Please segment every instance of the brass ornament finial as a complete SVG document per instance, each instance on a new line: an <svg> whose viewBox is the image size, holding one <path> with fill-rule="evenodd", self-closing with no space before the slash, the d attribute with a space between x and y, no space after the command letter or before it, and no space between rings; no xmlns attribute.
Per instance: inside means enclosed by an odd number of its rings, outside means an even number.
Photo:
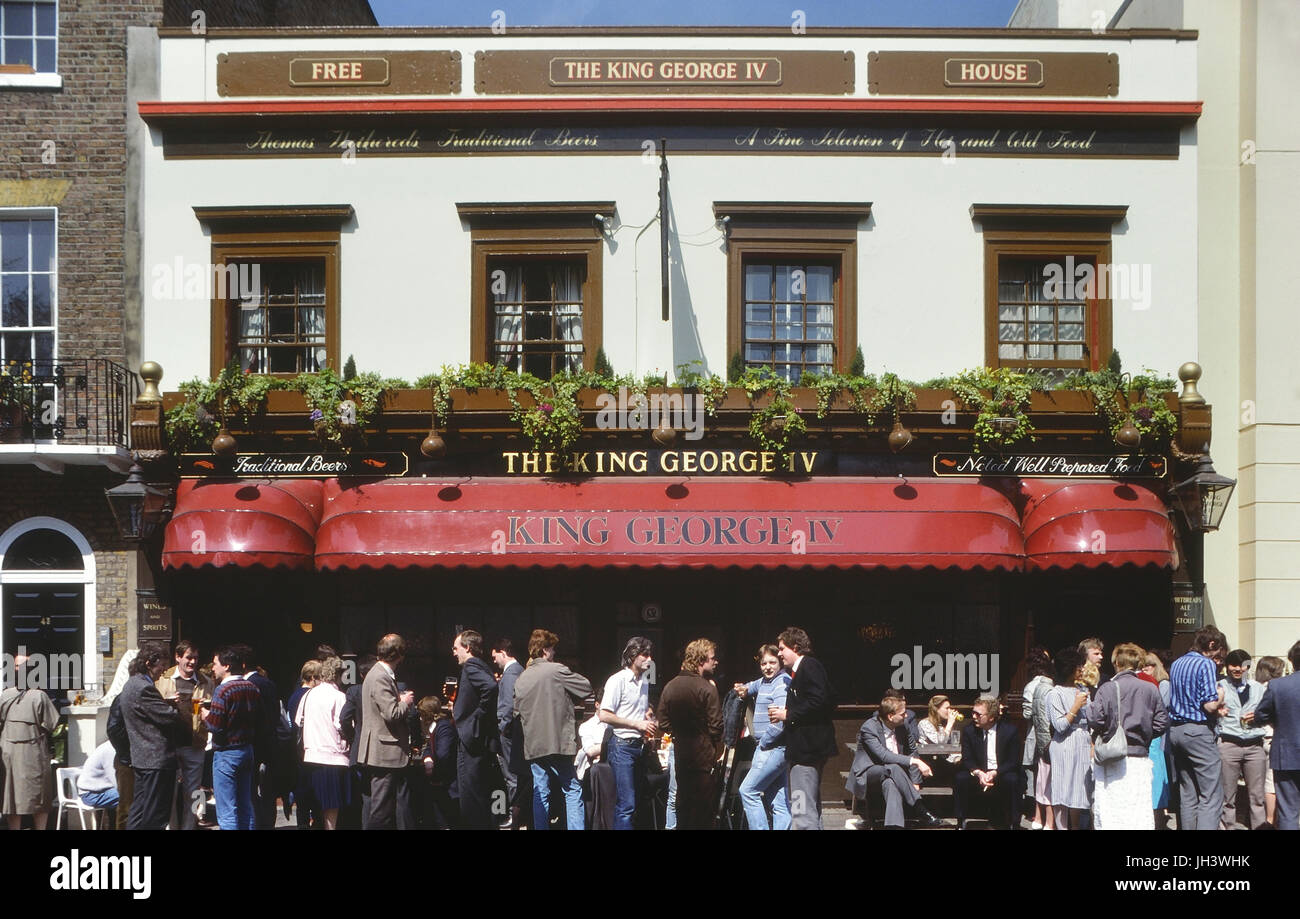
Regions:
<svg viewBox="0 0 1300 919"><path fill-rule="evenodd" d="M1202 375L1202 368L1197 362L1186 362L1178 369L1178 376L1183 385L1183 390L1178 398L1179 404L1204 404L1206 400L1198 391L1197 384Z"/></svg>

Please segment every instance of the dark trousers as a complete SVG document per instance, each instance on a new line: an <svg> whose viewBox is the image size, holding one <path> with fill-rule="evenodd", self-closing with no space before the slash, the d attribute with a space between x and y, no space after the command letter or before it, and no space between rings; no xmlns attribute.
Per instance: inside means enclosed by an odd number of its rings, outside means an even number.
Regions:
<svg viewBox="0 0 1300 919"><path fill-rule="evenodd" d="M1278 829L1283 830L1300 830L1300 770L1274 770L1274 778L1277 807Z"/></svg>
<svg viewBox="0 0 1300 919"><path fill-rule="evenodd" d="M968 771L959 769L954 778L954 810L959 826L969 813L969 806L977 796L988 801L992 822L1013 830L1019 827L1021 797L1024 793L1025 775L1022 771L998 772L993 787L987 791L982 790L978 779Z"/></svg>
<svg viewBox="0 0 1300 919"><path fill-rule="evenodd" d="M119 830L127 830L127 822L134 796L134 771L132 767L123 765L115 761L115 773L119 797L115 820L115 827Z"/></svg>
<svg viewBox="0 0 1300 919"><path fill-rule="evenodd" d="M488 751L478 754L469 754L463 746L458 749L457 763L460 818L462 829L495 829L498 823L493 808L492 792L496 783L494 773L497 765L495 755ZM503 817L506 812L503 807L498 815Z"/></svg>
<svg viewBox="0 0 1300 919"><path fill-rule="evenodd" d="M255 764L254 783L254 803L255 825L257 830L274 830L276 821L276 796L274 790L274 775L271 763L259 762Z"/></svg>
<svg viewBox="0 0 1300 919"><path fill-rule="evenodd" d="M173 767L164 769L150 770L134 768L134 796L130 807L126 825L127 830L160 830L165 828L168 822L176 787L177 769Z"/></svg>
<svg viewBox="0 0 1300 919"><path fill-rule="evenodd" d="M1182 723L1170 727L1168 743L1173 754L1176 779L1179 786L1179 830L1218 830L1222 816L1224 795L1221 760L1212 730L1206 724Z"/></svg>
<svg viewBox="0 0 1300 919"><path fill-rule="evenodd" d="M364 774L368 780L369 794L369 805L363 808L363 830L394 830L398 828L398 815L399 797L405 797L406 772L405 768L389 769L374 767L365 767Z"/></svg>
<svg viewBox="0 0 1300 919"><path fill-rule="evenodd" d="M712 771L687 769L678 764L676 770L677 789L675 802L677 818L677 830L707 830L713 828L716 799L716 785Z"/></svg>

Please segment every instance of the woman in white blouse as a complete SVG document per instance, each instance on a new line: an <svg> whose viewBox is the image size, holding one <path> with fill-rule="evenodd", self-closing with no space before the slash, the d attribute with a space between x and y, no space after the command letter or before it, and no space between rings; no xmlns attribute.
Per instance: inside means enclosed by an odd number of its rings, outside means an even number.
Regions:
<svg viewBox="0 0 1300 919"><path fill-rule="evenodd" d="M954 728L963 717L951 706L949 699L946 695L938 694L929 699L928 716L918 722L919 745L945 744L957 742L960 730ZM960 761L960 754L954 754L947 757L948 762L955 763Z"/></svg>
<svg viewBox="0 0 1300 919"><path fill-rule="evenodd" d="M344 665L340 658L332 657L322 662L320 682L306 693L299 704L295 721L302 731L303 747L303 768L308 772L307 781L302 784L310 791L322 816L327 830L336 830L338 810L351 804L351 785L349 777L348 755L349 747L340 730L340 716L346 696L336 685Z"/></svg>

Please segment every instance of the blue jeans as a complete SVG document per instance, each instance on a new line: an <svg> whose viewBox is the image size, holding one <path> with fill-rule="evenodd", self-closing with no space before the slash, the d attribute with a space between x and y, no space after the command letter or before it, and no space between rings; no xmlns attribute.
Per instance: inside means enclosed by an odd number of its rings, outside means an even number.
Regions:
<svg viewBox="0 0 1300 919"><path fill-rule="evenodd" d="M787 830L790 823L790 814L787 802L785 759L785 749L783 745L766 750L756 749L750 769L739 790L749 830L768 830L768 817L764 804L764 796L770 797L772 809L772 830Z"/></svg>
<svg viewBox="0 0 1300 919"><path fill-rule="evenodd" d="M99 809L108 809L115 808L119 802L119 794L116 788L111 788L100 791L80 794L81 801L87 806Z"/></svg>
<svg viewBox="0 0 1300 919"><path fill-rule="evenodd" d="M616 807L613 829L618 830L633 830L638 795L645 782L644 741L641 737L624 739L615 735L609 746L609 763L614 775L616 791Z"/></svg>
<svg viewBox="0 0 1300 919"><path fill-rule="evenodd" d="M256 827L253 803L253 752L251 744L247 744L213 751L213 787L216 805L218 823L221 830L252 830Z"/></svg>
<svg viewBox="0 0 1300 919"><path fill-rule="evenodd" d="M581 830L585 829L585 810L582 798L582 787L576 776L572 757L560 753L530 761L534 790L533 799L534 821L533 830L549 830L549 807L553 781L558 783L565 800L567 830Z"/></svg>

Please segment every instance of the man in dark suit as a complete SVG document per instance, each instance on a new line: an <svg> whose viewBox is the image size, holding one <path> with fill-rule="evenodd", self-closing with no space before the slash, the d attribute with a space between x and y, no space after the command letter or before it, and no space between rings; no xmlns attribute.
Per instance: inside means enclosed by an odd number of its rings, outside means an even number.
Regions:
<svg viewBox="0 0 1300 919"><path fill-rule="evenodd" d="M783 665L792 675L785 707L769 708L769 720L785 722L787 769L792 830L822 830L820 787L821 774L827 760L837 753L832 718L835 709L831 686L824 667L811 653L812 647L807 632L791 626L782 632L778 641L778 655Z"/></svg>
<svg viewBox="0 0 1300 919"><path fill-rule="evenodd" d="M930 766L916 754L916 738L908 728L906 703L900 696L887 694L882 700L876 715L864 722L859 732L858 743L846 788L854 798L864 798L872 786L879 787L885 801L885 827L892 829L903 829L905 808L913 809L920 824L927 827L937 826L941 823L921 803L919 787L923 778L933 775Z"/></svg>
<svg viewBox="0 0 1300 919"><path fill-rule="evenodd" d="M367 675L363 684L356 760L369 786L369 807L362 811L363 829L397 829L399 786L404 782L411 749L407 714L414 701L412 691L399 691L395 672L405 655L406 645L401 636L389 633L381 639L376 650L377 661Z"/></svg>
<svg viewBox="0 0 1300 919"><path fill-rule="evenodd" d="M340 713L340 731L349 744L350 777L352 784L352 803L340 811L338 829L360 830L364 823L364 817L369 807L369 784L357 762L357 742L360 736L363 702L363 691L364 681L377 660L373 654L366 654L358 660L356 672L356 681L345 690L345 702Z"/></svg>
<svg viewBox="0 0 1300 919"><path fill-rule="evenodd" d="M119 696L121 717L128 739L134 779L134 794L127 822L126 829L162 829L167 825L176 788L177 766L175 747L190 719L190 712L164 700L154 684L171 664L170 649L160 642L143 642L133 666L134 674L123 687Z"/></svg>
<svg viewBox="0 0 1300 919"><path fill-rule="evenodd" d="M532 800L527 778L529 771L523 757L523 738L519 719L514 713L515 685L524 668L513 655L513 643L509 638L501 637L492 644L492 661L501 674L498 684L497 721L501 749L499 760L506 783L507 798L510 809L510 829L519 829L525 821L525 813L532 811L520 804Z"/></svg>
<svg viewBox="0 0 1300 919"><path fill-rule="evenodd" d="M1000 704L996 698L982 697L973 704L972 723L963 728L961 735L962 758L954 779L955 813L959 829L964 829L968 803L975 794L989 795L992 799L994 825L1004 824L1005 828L1018 829L1020 805L1025 786L1025 776L1021 763L1022 747L1015 724L1000 721Z"/></svg>
<svg viewBox="0 0 1300 919"><path fill-rule="evenodd" d="M1300 640L1289 649L1288 656L1295 671L1291 676L1270 680L1250 723L1257 725L1274 724L1274 733L1270 755L1270 765L1273 770L1277 802L1278 827L1282 830L1300 830Z"/></svg>
<svg viewBox="0 0 1300 919"><path fill-rule="evenodd" d="M498 687L489 665L482 659L483 641L481 634L471 629L460 633L454 641L452 652L461 669L453 711L453 720L460 739L458 755L458 783L462 827L466 829L492 829L497 826L491 804L491 793L495 783L496 764L493 748L498 735L497 726Z"/></svg>

